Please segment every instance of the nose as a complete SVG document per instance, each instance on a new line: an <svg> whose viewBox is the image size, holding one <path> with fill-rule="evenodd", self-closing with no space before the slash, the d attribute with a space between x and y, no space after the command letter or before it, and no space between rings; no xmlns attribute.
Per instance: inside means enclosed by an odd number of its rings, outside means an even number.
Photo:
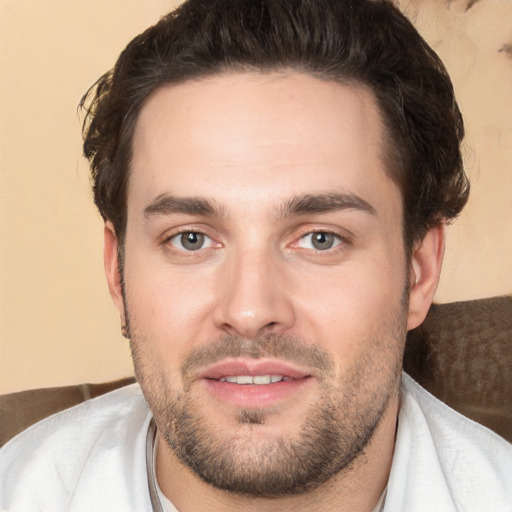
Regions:
<svg viewBox="0 0 512 512"><path fill-rule="evenodd" d="M235 335L247 338L253 338L259 335L272 333L283 334L293 325L295 318L290 292L286 284L283 269L269 253L248 251L240 255L234 255L224 263L225 268L218 284L217 299L213 314L213 319L216 327L231 335Z"/></svg>

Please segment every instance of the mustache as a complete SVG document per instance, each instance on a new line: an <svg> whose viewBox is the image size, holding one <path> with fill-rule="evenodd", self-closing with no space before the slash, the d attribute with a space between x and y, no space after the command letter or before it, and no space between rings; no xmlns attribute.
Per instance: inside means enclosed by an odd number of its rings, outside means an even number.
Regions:
<svg viewBox="0 0 512 512"><path fill-rule="evenodd" d="M227 335L207 343L203 346L192 349L183 362L181 369L182 376L185 381L203 367L214 364L226 358L248 358L252 359L271 358L276 358L306 366L330 373L334 371L334 362L328 353L318 347L307 343L302 339L289 335L270 334L250 339L231 335Z"/></svg>

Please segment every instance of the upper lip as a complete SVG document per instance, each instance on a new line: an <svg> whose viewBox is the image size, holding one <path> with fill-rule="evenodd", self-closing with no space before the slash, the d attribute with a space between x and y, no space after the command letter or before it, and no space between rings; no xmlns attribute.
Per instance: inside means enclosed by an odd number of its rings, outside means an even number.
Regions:
<svg viewBox="0 0 512 512"><path fill-rule="evenodd" d="M302 379L311 375L290 363L278 360L266 359L229 359L220 361L199 372L198 379L213 379L217 380L223 377L232 376L249 376L274 375L278 375L292 379Z"/></svg>

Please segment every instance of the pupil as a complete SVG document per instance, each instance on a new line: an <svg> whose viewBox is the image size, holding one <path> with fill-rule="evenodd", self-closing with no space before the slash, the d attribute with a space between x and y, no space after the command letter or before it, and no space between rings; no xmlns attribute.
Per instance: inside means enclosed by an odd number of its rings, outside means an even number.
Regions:
<svg viewBox="0 0 512 512"><path fill-rule="evenodd" d="M333 235L329 233L315 233L312 240L313 246L317 249L325 250L331 248L333 243L334 239Z"/></svg>
<svg viewBox="0 0 512 512"><path fill-rule="evenodd" d="M181 235L181 240L183 247L189 250L197 250L201 248L204 242L204 236L200 233L195 233L191 232L189 233L185 233Z"/></svg>

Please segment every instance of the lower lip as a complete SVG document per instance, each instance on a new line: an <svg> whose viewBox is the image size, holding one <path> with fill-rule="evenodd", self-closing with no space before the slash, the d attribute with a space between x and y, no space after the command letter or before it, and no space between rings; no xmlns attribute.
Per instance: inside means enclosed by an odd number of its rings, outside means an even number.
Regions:
<svg viewBox="0 0 512 512"><path fill-rule="evenodd" d="M244 385L220 381L212 379L204 379L208 390L214 397L228 404L243 408L258 408L271 406L290 397L301 389L305 385L311 381L311 377L308 377L289 381L283 381L275 383L260 385L249 384Z"/></svg>

